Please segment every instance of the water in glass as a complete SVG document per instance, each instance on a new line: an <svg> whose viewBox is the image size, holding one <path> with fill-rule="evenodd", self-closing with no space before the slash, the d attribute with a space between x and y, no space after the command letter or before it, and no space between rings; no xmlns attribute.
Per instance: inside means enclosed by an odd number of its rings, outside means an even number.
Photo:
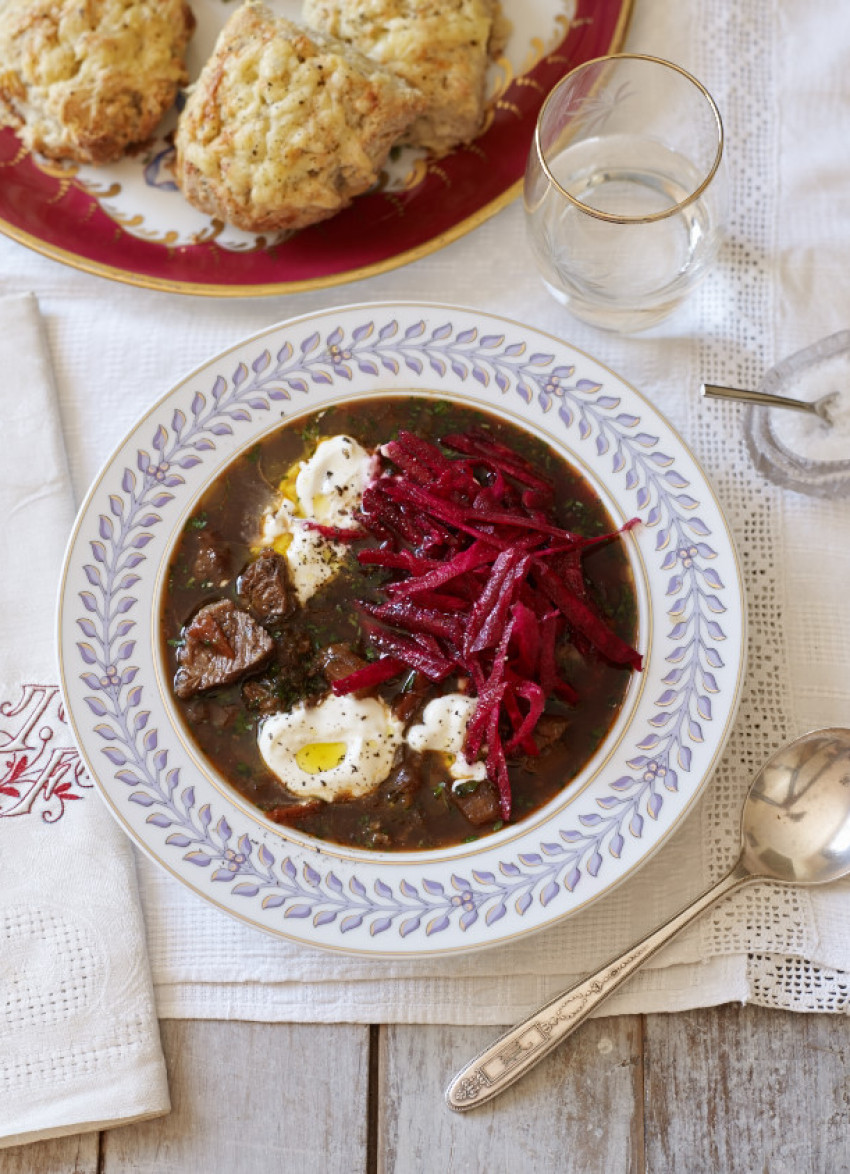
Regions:
<svg viewBox="0 0 850 1174"><path fill-rule="evenodd" d="M528 207L530 240L539 266L550 292L580 318L606 328L627 331L643 329L667 315L697 283L715 254L718 241L717 190L709 188L702 196L660 220L642 222L638 219L674 208L699 186L700 172L687 157L650 137L617 134L587 138L571 145L548 160L550 173L569 194L589 208L629 219L628 223L604 221L571 203L551 183L536 206Z"/></svg>

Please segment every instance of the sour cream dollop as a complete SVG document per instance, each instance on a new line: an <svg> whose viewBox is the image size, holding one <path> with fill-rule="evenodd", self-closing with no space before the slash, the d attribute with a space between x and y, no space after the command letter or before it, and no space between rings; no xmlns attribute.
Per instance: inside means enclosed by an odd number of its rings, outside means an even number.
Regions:
<svg viewBox="0 0 850 1174"><path fill-rule="evenodd" d="M475 698L459 693L449 693L431 700L424 708L420 724L411 727L406 738L408 745L416 751L432 750L443 754L449 759L449 774L456 783L473 780L480 781L487 777L485 763L480 761L472 763L465 758L463 751L467 728L477 705Z"/></svg>
<svg viewBox="0 0 850 1174"><path fill-rule="evenodd" d="M295 485L299 508L303 516L327 525L344 526L351 523L352 512L359 506L365 486L370 476L373 459L356 440L344 435L336 435L320 442L313 456L301 465Z"/></svg>
<svg viewBox="0 0 850 1174"><path fill-rule="evenodd" d="M376 698L337 697L331 694L316 706L301 703L288 712L269 716L262 723L258 736L259 752L270 769L293 794L332 802L340 798L356 797L370 793L389 775L397 749L403 741L403 727L383 701Z"/></svg>
<svg viewBox="0 0 850 1174"><path fill-rule="evenodd" d="M302 606L326 582L335 576L346 548L344 544L332 540L304 526L306 520L326 525L344 527L353 525L352 514L361 502L364 488L372 476L374 458L354 439L344 435L337 435L321 441L310 459L300 463L295 482L296 503L284 497L278 508L264 515L260 539L264 546L274 546L285 535L289 536L288 544L278 546L287 559L294 588Z"/></svg>

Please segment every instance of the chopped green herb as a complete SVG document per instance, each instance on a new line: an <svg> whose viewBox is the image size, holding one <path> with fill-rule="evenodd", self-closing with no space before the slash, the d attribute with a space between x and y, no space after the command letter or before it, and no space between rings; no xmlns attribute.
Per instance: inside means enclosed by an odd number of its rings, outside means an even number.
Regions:
<svg viewBox="0 0 850 1174"><path fill-rule="evenodd" d="M252 731L254 727L254 721L244 710L240 710L234 722L233 729L238 734L244 734Z"/></svg>

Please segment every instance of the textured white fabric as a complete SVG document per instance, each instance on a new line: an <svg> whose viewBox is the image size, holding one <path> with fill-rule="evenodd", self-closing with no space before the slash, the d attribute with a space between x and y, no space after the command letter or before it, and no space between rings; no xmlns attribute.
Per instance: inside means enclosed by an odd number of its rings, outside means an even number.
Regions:
<svg viewBox="0 0 850 1174"><path fill-rule="evenodd" d="M34 296L0 297L0 369L3 373L0 444L0 565L3 569L3 600L0 609L0 1068L0 1148L65 1133L101 1128L168 1112L169 1104L132 851L84 775L59 700L53 636L54 599L63 549L73 518L73 503L48 360Z"/></svg>
<svg viewBox="0 0 850 1174"><path fill-rule="evenodd" d="M850 511L845 505L805 499L770 486L754 473L745 453L737 406L700 404L696 392L701 379L750 387L780 357L846 325L850 298L850 209L844 196L850 162L845 144L850 102L842 66L850 49L850 18L838 0L807 7L785 0L731 6L724 0L637 0L627 47L680 61L709 85L725 117L732 202L729 239L708 281L674 317L644 336L628 339L604 334L572 321L541 287L525 245L522 211L517 203L445 250L398 271L337 289L263 300L218 302L140 291L81 275L0 239L0 290L37 289L47 312L72 475L79 495L142 409L192 367L241 337L286 317L349 302L394 299L449 301L512 317L557 334L594 355L652 398L694 448L717 488L738 540L749 599L749 668L742 708L730 745L701 804L674 838L631 882L557 928L506 948L461 958L382 963L307 950L265 937L201 902L146 860L138 862L159 1015L264 1019L497 1023L512 1019L648 930L721 874L735 856L740 803L752 773L772 749L810 726L846 723L850 696L850 599L846 590L850 553ZM604 1007L609 1012L674 1010L738 999L803 1010L846 1010L850 967L850 904L846 884L825 892L755 888L739 894L681 937Z"/></svg>

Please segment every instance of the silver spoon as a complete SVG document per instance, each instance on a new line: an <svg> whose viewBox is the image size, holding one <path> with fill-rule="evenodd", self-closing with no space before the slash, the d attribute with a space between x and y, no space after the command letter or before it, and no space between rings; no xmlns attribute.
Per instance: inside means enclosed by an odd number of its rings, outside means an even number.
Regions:
<svg viewBox="0 0 850 1174"><path fill-rule="evenodd" d="M830 410L838 398L839 393L835 390L814 401L809 401L781 396L766 392L731 388L707 383L703 383L700 388L700 395L704 398L711 398L731 400L759 405L791 409L816 415L831 427L833 422Z"/></svg>
<svg viewBox="0 0 850 1174"><path fill-rule="evenodd" d="M583 1022L593 1010L665 944L723 896L755 880L769 880L785 884L811 885L832 882L850 873L850 729L832 728L810 732L776 752L755 776L743 808L741 828L742 852L729 873L674 917L597 972L551 1000L477 1056L454 1077L445 1093L449 1108L464 1112L489 1102L518 1080Z"/></svg>

